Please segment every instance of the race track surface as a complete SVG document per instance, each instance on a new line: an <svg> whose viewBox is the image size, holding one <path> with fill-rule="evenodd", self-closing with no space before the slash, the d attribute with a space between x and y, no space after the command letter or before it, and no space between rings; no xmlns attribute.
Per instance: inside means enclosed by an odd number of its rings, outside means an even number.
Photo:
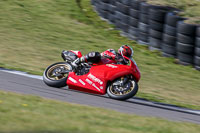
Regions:
<svg viewBox="0 0 200 133"><path fill-rule="evenodd" d="M182 121L200 124L200 112L198 111L194 111L180 108L151 102L145 101L137 98L131 99L127 101L119 101L111 99L106 96L101 96L88 94L71 90L64 88L60 89L49 87L43 83L43 82L40 78L42 77L29 77L21 75L11 73L4 70L0 70L0 89L2 90L15 92L24 94L28 94L35 95L47 98L59 100L73 103L86 105L93 106L120 111L120 112L133 114L145 116L153 116L175 121Z"/></svg>

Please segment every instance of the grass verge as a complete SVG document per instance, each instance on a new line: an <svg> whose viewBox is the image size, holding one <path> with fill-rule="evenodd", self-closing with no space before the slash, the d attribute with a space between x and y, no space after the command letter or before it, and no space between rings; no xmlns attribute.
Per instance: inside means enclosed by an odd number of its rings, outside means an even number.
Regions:
<svg viewBox="0 0 200 133"><path fill-rule="evenodd" d="M8 68L13 68L18 70L22 70L41 75L45 68L52 63L62 61L60 55L60 54L63 49L70 50L68 49L81 50L84 54L90 51L103 51L109 48L118 49L123 44L127 44L133 47L135 53L134 57L141 71L142 78L139 84L140 86L139 92L137 96L157 101L184 106L185 107L191 107L194 109L200 109L200 83L199 85L200 77L200 72L195 70L190 66L185 67L180 65L174 64L175 60L171 58L165 58L160 56L160 53L156 52L150 52L146 46L141 46L132 41L120 36L118 31L114 30L112 25L110 25L102 21L93 10L90 4L89 0L86 0L82 2L84 8L81 12L75 2L76 1L66 0L58 0L60 1L50 0L46 1L40 0L33 1L21 0L5 0L0 2L0 12L4 12L0 14L0 66Z"/></svg>
<svg viewBox="0 0 200 133"><path fill-rule="evenodd" d="M95 133L93 132L102 133L147 133L186 133L190 132L194 133L198 133L200 129L200 125L178 122L174 122L156 118L150 117L145 117L120 113L115 111L98 108L91 107L72 104L40 98L35 96L25 96L12 93L4 92L0 91L0 124L0 132L3 133L55 133Z"/></svg>
<svg viewBox="0 0 200 133"><path fill-rule="evenodd" d="M178 15L185 17L189 18L188 19L187 22L189 23L200 24L200 1L198 0L147 0L148 2L149 3L159 5L165 5L173 7L181 10L180 14Z"/></svg>

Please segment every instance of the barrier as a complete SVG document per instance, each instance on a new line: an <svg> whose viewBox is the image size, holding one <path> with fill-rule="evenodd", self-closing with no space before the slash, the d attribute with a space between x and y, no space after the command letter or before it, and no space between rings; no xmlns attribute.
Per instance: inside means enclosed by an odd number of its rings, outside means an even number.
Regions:
<svg viewBox="0 0 200 133"><path fill-rule="evenodd" d="M142 0L91 0L92 5L93 5L100 16L109 21L116 26L116 28L120 30L127 35L130 39L135 40L140 44L144 45L148 45L150 50L157 50L161 51L163 56L168 57L173 57L178 58L180 64L187 65L194 65L197 70L200 70L200 28L196 25L192 24L188 24L184 22L185 18L178 16L177 13L179 10L170 7L164 6L158 6L149 4Z"/></svg>

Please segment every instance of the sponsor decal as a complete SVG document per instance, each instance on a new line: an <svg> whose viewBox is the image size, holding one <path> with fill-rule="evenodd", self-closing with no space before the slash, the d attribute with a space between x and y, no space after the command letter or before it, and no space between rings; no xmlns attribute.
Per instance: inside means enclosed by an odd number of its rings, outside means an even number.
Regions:
<svg viewBox="0 0 200 133"><path fill-rule="evenodd" d="M92 86L94 87L99 91L101 90L93 83Z"/></svg>
<svg viewBox="0 0 200 133"><path fill-rule="evenodd" d="M91 85L99 91L101 91L102 88L103 90L103 86L100 87L100 88L95 85L96 84L92 82L92 81L88 79L84 80L89 84Z"/></svg>
<svg viewBox="0 0 200 133"><path fill-rule="evenodd" d="M89 73L88 78L94 81L95 82L99 83L101 86L103 83L100 79L95 76L91 74L90 75Z"/></svg>
<svg viewBox="0 0 200 133"><path fill-rule="evenodd" d="M86 79L86 82L91 85L93 82L88 79Z"/></svg>
<svg viewBox="0 0 200 133"><path fill-rule="evenodd" d="M71 77L68 78L71 82L76 83L77 83L77 81Z"/></svg>
<svg viewBox="0 0 200 133"><path fill-rule="evenodd" d="M113 68L117 68L119 67L111 64L106 64L106 66Z"/></svg>
<svg viewBox="0 0 200 133"><path fill-rule="evenodd" d="M84 83L80 78L79 81L82 85L86 85L85 81Z"/></svg>

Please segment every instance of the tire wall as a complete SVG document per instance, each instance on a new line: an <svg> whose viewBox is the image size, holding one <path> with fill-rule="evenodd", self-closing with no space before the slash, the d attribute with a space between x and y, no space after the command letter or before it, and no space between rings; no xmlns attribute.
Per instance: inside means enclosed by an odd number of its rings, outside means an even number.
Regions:
<svg viewBox="0 0 200 133"><path fill-rule="evenodd" d="M194 53L194 65L197 70L200 70L200 27L197 27L196 32L195 44Z"/></svg>
<svg viewBox="0 0 200 133"><path fill-rule="evenodd" d="M94 8L102 19L106 20L110 23L114 24L120 31L130 39L137 41L139 44L148 46L150 50L157 50L161 51L163 56L168 57L172 57L177 58L180 64L187 65L193 65L198 70L200 70L200 26L192 24L188 24L183 21L187 18L183 18L177 15L178 10L170 7L163 6L159 6L151 5L142 0L91 0L91 4L95 7Z"/></svg>

